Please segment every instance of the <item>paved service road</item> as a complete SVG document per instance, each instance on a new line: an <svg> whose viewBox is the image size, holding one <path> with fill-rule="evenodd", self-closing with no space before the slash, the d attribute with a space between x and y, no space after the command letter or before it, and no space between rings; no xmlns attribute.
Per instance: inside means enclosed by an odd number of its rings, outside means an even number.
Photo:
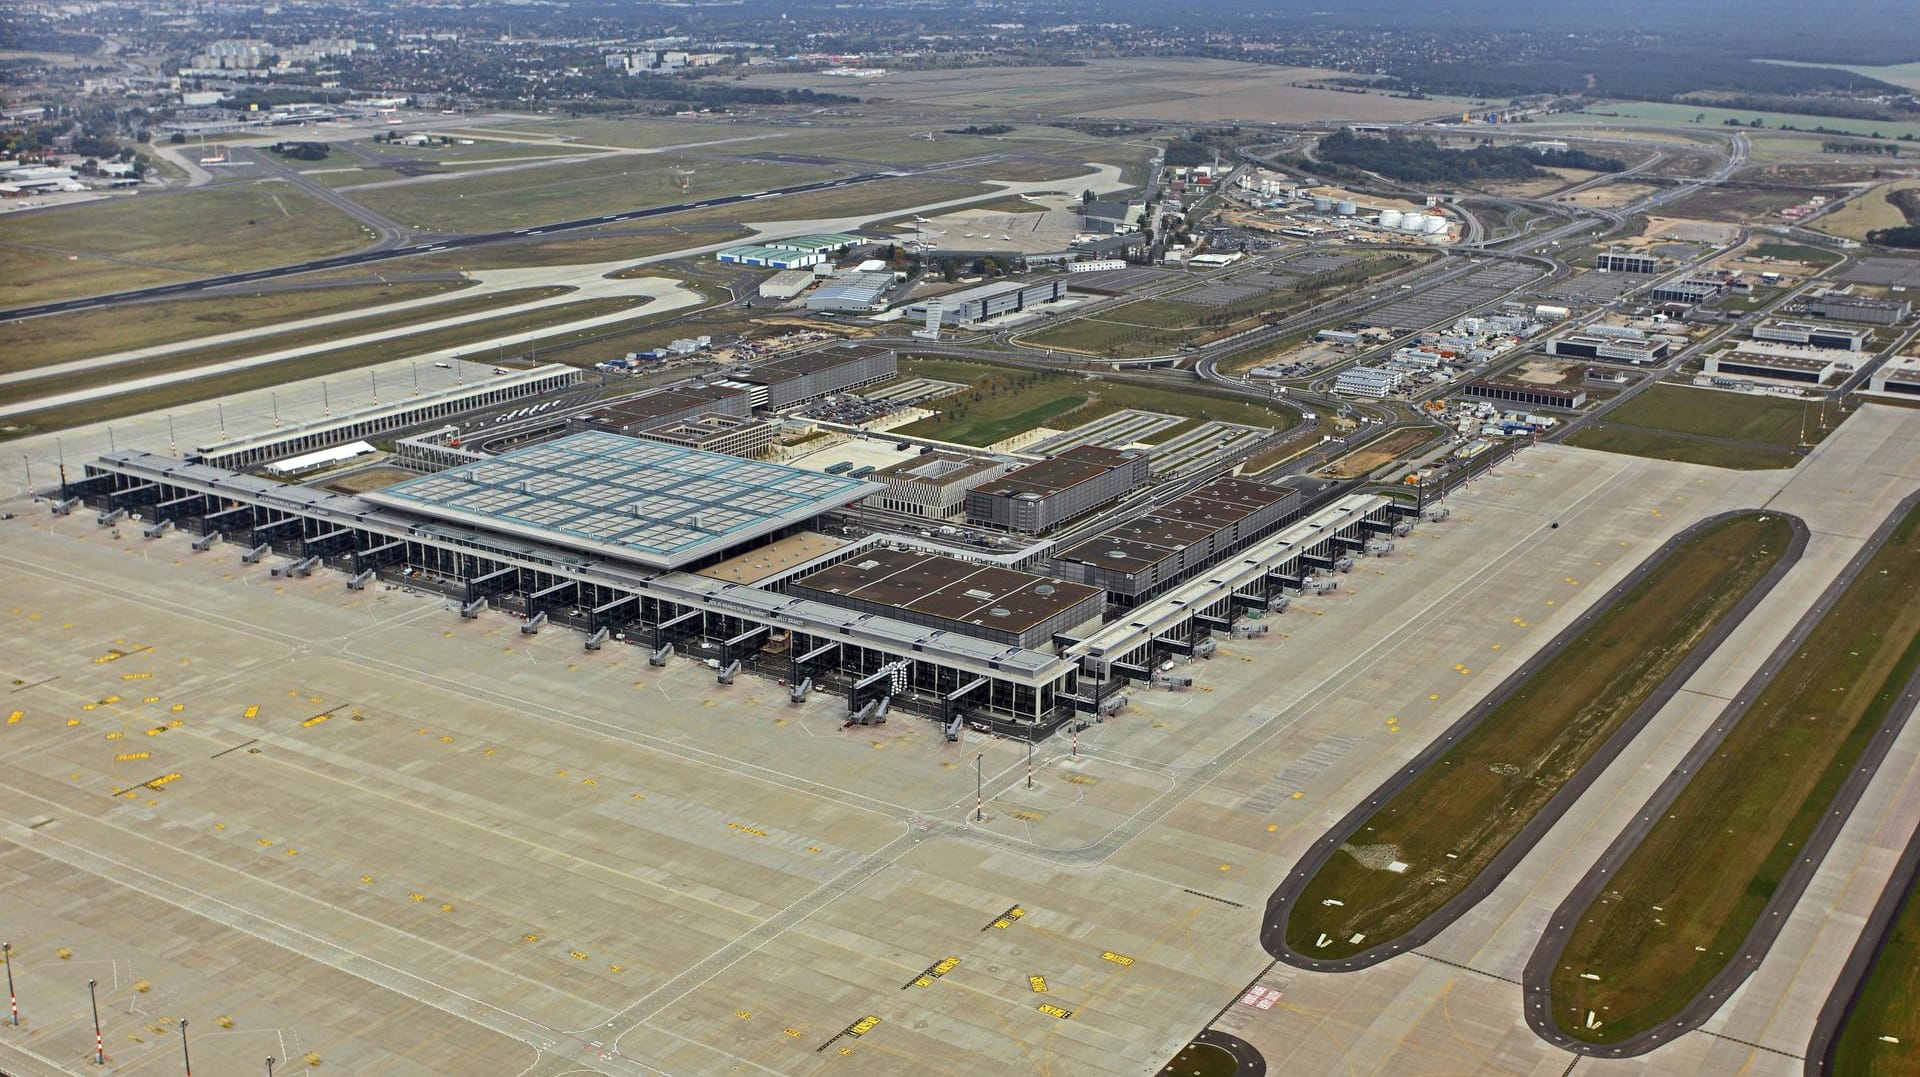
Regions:
<svg viewBox="0 0 1920 1077"><path fill-rule="evenodd" d="M1566 1036L1553 1021L1550 982L1569 936L1568 929L1597 899L1609 880L1721 744L1768 682L1788 661L1920 499L1919 490L1902 501L1763 662L1640 811L1557 908L1526 965L1523 976L1526 1021L1539 1037L1566 1050L1597 1057L1626 1057L1648 1053L1703 1025L1759 966L1920 698L1920 670L1903 687L1900 701L1889 712L1806 843L1803 856L1790 866L1744 941L1739 958L1728 963L1672 1021L1615 1043L1596 1044Z"/></svg>
<svg viewBox="0 0 1920 1077"><path fill-rule="evenodd" d="M1677 533L1514 672L1394 776L1357 805L1309 849L1270 898L1261 933L1262 946L1277 959L1295 967L1326 972L1356 971L1426 944L1494 890L1668 702L1723 641L1798 562L1808 542L1809 531L1804 521L1788 516L1794 530L1786 555L1729 611L1599 749L1487 865L1465 889L1408 932L1342 960L1319 960L1291 949L1286 942L1288 914L1311 878L1372 816L1379 805L1405 788L1564 648L1676 547L1721 521L1752 509L1710 516Z"/></svg>
<svg viewBox="0 0 1920 1077"><path fill-rule="evenodd" d="M1807 1077L1821 1077L1836 1073L1831 1057L1842 1026L1856 1004L1873 964L1880 956L1893 922L1906 901L1915 900L1913 889L1920 880L1920 828L1910 838L1893 872L1870 914L1859 938L1818 1016L1805 1056Z"/></svg>

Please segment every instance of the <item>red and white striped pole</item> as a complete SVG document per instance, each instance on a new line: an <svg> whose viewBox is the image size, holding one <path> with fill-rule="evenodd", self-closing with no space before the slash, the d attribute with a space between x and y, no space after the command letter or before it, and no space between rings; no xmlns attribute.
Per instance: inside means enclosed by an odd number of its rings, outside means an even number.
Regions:
<svg viewBox="0 0 1920 1077"><path fill-rule="evenodd" d="M102 1035L97 1006L96 981L91 978L88 982L90 1002L96 1035L96 1065L104 1065L104 1052Z"/></svg>
<svg viewBox="0 0 1920 1077"><path fill-rule="evenodd" d="M1077 720L1072 727L1072 756L1077 759L1077 748L1079 725Z"/></svg>
<svg viewBox="0 0 1920 1077"><path fill-rule="evenodd" d="M983 821L984 817L983 806L983 753L976 756L976 821Z"/></svg>
<svg viewBox="0 0 1920 1077"><path fill-rule="evenodd" d="M1033 786L1033 745L1030 740L1027 745L1027 768L1026 785L1030 790Z"/></svg>

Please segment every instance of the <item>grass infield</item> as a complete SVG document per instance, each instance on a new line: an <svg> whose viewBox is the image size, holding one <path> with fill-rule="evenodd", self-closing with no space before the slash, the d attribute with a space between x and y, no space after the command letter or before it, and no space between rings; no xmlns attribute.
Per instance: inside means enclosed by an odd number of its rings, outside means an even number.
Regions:
<svg viewBox="0 0 1920 1077"><path fill-rule="evenodd" d="M1554 970L1550 988L1555 1020L1566 1034L1593 1042L1616 1042L1674 1017L1737 954L1781 880L1920 663L1920 507L1910 511L1757 697L1714 753L1615 872L1600 900L1583 911ZM1593 1011L1601 1027L1585 1028L1587 1011Z"/></svg>
<svg viewBox="0 0 1920 1077"><path fill-rule="evenodd" d="M1603 746L1789 550L1793 525L1781 514L1746 513L1712 524L1671 550L1460 738L1459 742L1381 806L1317 871L1289 912L1285 939L1292 950L1304 956L1337 960L1406 935L1465 889Z"/></svg>

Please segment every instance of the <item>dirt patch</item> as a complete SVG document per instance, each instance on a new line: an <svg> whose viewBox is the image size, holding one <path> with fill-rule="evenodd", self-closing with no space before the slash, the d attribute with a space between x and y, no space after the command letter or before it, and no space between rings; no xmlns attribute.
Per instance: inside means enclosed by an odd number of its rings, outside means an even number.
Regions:
<svg viewBox="0 0 1920 1077"><path fill-rule="evenodd" d="M1360 478L1381 467L1391 463L1429 441L1438 432L1430 428L1416 428L1400 431L1362 447L1337 459L1321 470L1320 475L1340 479Z"/></svg>

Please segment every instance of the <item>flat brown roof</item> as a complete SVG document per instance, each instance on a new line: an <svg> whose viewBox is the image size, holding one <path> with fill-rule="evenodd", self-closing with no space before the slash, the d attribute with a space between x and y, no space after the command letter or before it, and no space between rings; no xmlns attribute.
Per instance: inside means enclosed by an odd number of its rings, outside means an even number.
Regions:
<svg viewBox="0 0 1920 1077"><path fill-rule="evenodd" d="M1584 394L1581 390L1502 379L1477 379L1469 383L1470 387L1475 386L1517 392L1529 393L1555 399L1571 401Z"/></svg>
<svg viewBox="0 0 1920 1077"><path fill-rule="evenodd" d="M1047 619L1104 594L1100 588L923 552L899 550L875 550L794 580L792 586L824 596L838 596L906 610L941 619L1020 634L1044 623Z"/></svg>
<svg viewBox="0 0 1920 1077"><path fill-rule="evenodd" d="M1026 493L1046 495L1073 487L1123 465L1135 458L1138 454L1095 445L1080 445L1047 459L1016 470L980 488L986 493L1003 496L1015 496Z"/></svg>
<svg viewBox="0 0 1920 1077"><path fill-rule="evenodd" d="M826 555L847 545L847 540L809 531L788 536L699 570L698 575L733 583L753 584L793 567Z"/></svg>
<svg viewBox="0 0 1920 1077"><path fill-rule="evenodd" d="M1210 483L1134 521L1116 525L1063 551L1061 559L1115 571L1137 573L1170 557L1178 551L1206 539L1269 506L1298 495L1293 488L1228 478Z"/></svg>
<svg viewBox="0 0 1920 1077"><path fill-rule="evenodd" d="M627 425L670 414L687 408L745 395L744 389L708 385L704 386L683 386L663 389L635 397L617 400L599 406L583 417Z"/></svg>

